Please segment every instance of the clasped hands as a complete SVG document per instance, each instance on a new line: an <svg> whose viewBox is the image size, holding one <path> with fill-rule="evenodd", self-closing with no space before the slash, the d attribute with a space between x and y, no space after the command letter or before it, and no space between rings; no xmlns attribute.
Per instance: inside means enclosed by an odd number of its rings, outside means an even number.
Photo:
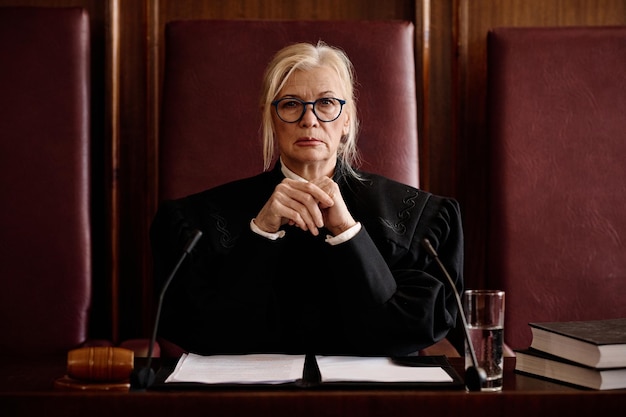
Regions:
<svg viewBox="0 0 626 417"><path fill-rule="evenodd" d="M256 225L265 232L274 233L278 231L280 227L286 224L298 227L305 231L309 231L316 237L319 233L319 228L326 227L334 237L354 226L356 222L348 210L339 189L338 185L330 178L325 176L308 182L285 178L281 183L277 185L274 191L254 220Z"/></svg>

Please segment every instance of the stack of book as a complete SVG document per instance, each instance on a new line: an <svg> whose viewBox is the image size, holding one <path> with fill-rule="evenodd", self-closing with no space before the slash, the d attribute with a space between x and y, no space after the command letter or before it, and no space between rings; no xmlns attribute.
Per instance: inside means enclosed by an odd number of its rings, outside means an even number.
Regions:
<svg viewBox="0 0 626 417"><path fill-rule="evenodd" d="M532 341L529 349L516 351L516 371L557 381L598 390L621 389L626 387L626 318L604 320L560 322L529 323L532 333Z"/></svg>

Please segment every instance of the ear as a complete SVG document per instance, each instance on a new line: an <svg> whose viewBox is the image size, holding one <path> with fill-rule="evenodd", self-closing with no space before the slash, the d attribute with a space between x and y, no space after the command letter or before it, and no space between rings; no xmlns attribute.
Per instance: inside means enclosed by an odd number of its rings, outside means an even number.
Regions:
<svg viewBox="0 0 626 417"><path fill-rule="evenodd" d="M350 126L350 116L348 115L345 120L344 123L342 131L342 133L344 137L347 136L350 130L349 128Z"/></svg>

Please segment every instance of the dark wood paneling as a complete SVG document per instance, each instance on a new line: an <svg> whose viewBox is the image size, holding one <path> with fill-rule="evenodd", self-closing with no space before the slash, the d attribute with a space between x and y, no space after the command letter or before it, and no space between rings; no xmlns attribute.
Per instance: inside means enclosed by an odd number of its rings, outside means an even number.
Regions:
<svg viewBox="0 0 626 417"><path fill-rule="evenodd" d="M118 221L119 235L113 245L117 245L119 286L117 291L119 313L118 336L121 340L146 335L142 328L143 322L151 318L151 287L145 285L150 279L149 271L144 266L149 265L150 255L148 240L148 227L153 213L151 206L156 175L152 167L154 144L149 136L150 118L150 110L147 99L149 95L148 72L148 38L147 34L148 20L146 8L146 0L118 0L120 5L118 30L119 34L119 137L118 152L119 164L116 169L116 175L118 199Z"/></svg>
<svg viewBox="0 0 626 417"><path fill-rule="evenodd" d="M416 5L418 9L416 25L418 42L416 50L417 66L421 71L418 75L421 82L421 94L418 90L420 121L420 142L421 188L443 195L455 196L455 184L456 170L451 108L454 96L451 83L454 60L453 48L454 44L453 32L454 12L452 0L424 0Z"/></svg>

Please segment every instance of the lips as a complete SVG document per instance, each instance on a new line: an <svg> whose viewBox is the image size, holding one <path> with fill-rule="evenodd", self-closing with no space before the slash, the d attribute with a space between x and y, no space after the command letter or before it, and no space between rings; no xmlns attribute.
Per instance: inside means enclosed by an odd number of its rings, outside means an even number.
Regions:
<svg viewBox="0 0 626 417"><path fill-rule="evenodd" d="M323 143L322 141L312 137L301 137L303 138L299 138L296 142L296 144L304 146L312 146L317 145Z"/></svg>

